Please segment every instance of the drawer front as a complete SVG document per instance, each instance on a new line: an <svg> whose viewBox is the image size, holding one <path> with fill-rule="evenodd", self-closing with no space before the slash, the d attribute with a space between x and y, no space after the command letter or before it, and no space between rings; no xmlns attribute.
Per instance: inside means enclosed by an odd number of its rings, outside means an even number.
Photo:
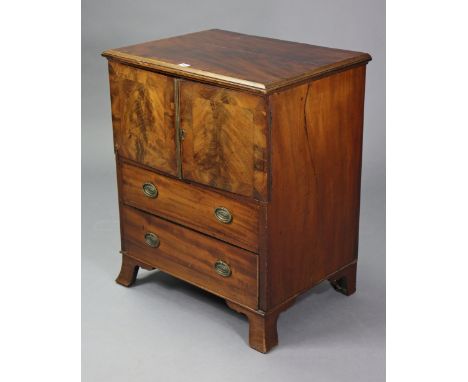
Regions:
<svg viewBox="0 0 468 382"><path fill-rule="evenodd" d="M207 234L255 252L258 251L259 222L260 206L255 203L241 202L191 184L184 183L126 163L121 163L121 198L124 203L177 222Z"/></svg>
<svg viewBox="0 0 468 382"><path fill-rule="evenodd" d="M220 296L256 309L258 304L257 265L257 255L214 239L167 221L124 205L122 209L122 216L124 243L124 248L130 255L152 266L198 286Z"/></svg>
<svg viewBox="0 0 468 382"><path fill-rule="evenodd" d="M184 178L224 190L261 200L266 200L267 188L266 115L266 103L264 97L189 81L180 81L180 125L184 135L182 142L182 170Z"/></svg>
<svg viewBox="0 0 468 382"><path fill-rule="evenodd" d="M109 62L110 85L111 93L114 140L118 153L122 157L130 159L173 175L177 175L177 161L174 92L174 82L172 78L151 72L134 68L114 62Z"/></svg>

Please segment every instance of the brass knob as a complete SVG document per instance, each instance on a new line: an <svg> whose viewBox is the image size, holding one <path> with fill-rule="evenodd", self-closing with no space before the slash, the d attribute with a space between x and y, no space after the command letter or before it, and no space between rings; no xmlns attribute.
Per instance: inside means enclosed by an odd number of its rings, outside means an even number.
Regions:
<svg viewBox="0 0 468 382"><path fill-rule="evenodd" d="M159 247L160 243L159 237L155 234L150 232L147 232L144 237L145 241L146 244L151 247L155 248Z"/></svg>
<svg viewBox="0 0 468 382"><path fill-rule="evenodd" d="M145 195L146 196L150 198L155 198L158 196L158 192L157 188L153 183L147 182L142 185L142 188Z"/></svg>
<svg viewBox="0 0 468 382"><path fill-rule="evenodd" d="M217 207L216 209L215 207L214 214L216 218L217 218L219 222L226 224L230 224L232 222L233 218L232 214L230 212L227 208L223 207Z"/></svg>
<svg viewBox="0 0 468 382"><path fill-rule="evenodd" d="M231 269L229 265L223 261L221 260L217 260L214 265L214 268L216 272L220 275L224 277L228 277L231 276Z"/></svg>

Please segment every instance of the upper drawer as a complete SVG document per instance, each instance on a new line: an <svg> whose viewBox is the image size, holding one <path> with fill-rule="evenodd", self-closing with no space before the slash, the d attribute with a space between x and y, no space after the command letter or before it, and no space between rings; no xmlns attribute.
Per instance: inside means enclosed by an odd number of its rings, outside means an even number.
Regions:
<svg viewBox="0 0 468 382"><path fill-rule="evenodd" d="M114 62L109 62L110 88L111 93L114 140L119 155L173 175L177 175L177 160L174 97L175 93L174 80L170 77L165 76L148 71L137 69Z"/></svg>
<svg viewBox="0 0 468 382"><path fill-rule="evenodd" d="M255 252L258 252L259 221L260 207L257 203L248 203L239 201L202 188L192 184L187 184L123 162L121 166L121 199L125 203L177 222L223 240ZM226 209L231 215L231 222L227 213L222 208Z"/></svg>
<svg viewBox="0 0 468 382"><path fill-rule="evenodd" d="M184 138L181 144L182 148L182 169L183 177L207 185L261 200L266 200L267 188L266 115L266 103L264 98L243 92L182 80L180 84L180 124Z"/></svg>

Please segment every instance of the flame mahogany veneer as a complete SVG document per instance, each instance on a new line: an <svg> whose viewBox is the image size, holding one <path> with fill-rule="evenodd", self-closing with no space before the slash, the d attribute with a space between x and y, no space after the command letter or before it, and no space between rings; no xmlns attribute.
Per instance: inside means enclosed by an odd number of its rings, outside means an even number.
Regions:
<svg viewBox="0 0 468 382"><path fill-rule="evenodd" d="M114 140L117 167L121 231L122 265L117 282L128 287L134 283L139 267L161 270L224 298L229 307L247 316L249 323L249 341L252 348L265 353L278 343L277 322L279 314L290 306L298 295L327 279L336 290L346 295L354 293L356 288L365 76L366 66L371 58L368 54L259 37L218 30L210 30L106 51L102 54L108 59Z"/></svg>

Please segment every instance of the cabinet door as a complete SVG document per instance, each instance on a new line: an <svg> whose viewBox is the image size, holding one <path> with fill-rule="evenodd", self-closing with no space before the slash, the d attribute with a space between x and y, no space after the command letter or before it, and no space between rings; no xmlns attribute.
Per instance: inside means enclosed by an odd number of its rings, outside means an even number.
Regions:
<svg viewBox="0 0 468 382"><path fill-rule="evenodd" d="M174 82L172 78L144 70L139 69L113 62L109 62L109 66L114 136L114 142L120 156L143 164L173 175L177 175L176 137L174 101Z"/></svg>
<svg viewBox="0 0 468 382"><path fill-rule="evenodd" d="M246 93L188 81L180 81L180 125L183 134L182 147L182 171L184 179L191 180L217 188L261 200L266 200L267 180L266 126L266 103L264 98Z"/></svg>

